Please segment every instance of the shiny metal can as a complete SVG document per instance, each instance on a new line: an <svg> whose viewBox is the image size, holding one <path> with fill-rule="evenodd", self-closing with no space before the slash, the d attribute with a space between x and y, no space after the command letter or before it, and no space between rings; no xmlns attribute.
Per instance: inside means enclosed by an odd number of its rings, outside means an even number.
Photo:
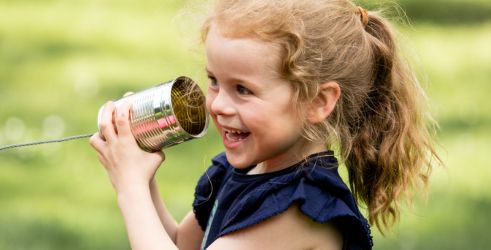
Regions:
<svg viewBox="0 0 491 250"><path fill-rule="evenodd" d="M181 76L173 80L165 82L144 90L124 97L114 102L116 106L126 102L131 104L130 117L130 125L132 133L139 146L145 151L154 152L195 138L199 138L205 135L208 128L209 118L206 108L205 96L197 84L191 79L185 76ZM100 107L98 115L98 124L99 130L103 107Z"/></svg>

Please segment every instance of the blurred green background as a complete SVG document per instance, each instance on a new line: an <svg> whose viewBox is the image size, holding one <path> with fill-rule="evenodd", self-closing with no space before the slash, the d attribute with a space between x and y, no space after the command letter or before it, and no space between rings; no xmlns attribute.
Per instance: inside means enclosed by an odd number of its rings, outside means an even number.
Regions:
<svg viewBox="0 0 491 250"><path fill-rule="evenodd" d="M177 0L147 0L141 1L119 0L0 0L0 145L96 132L96 115L99 108L106 100L118 98L127 91L137 91L181 75L189 76L206 86L203 49L199 41L200 6ZM447 167L434 169L428 200L417 198L413 208L406 208L399 223L384 237L375 232L375 249L491 249L487 224L491 223L491 159L491 105L488 96L491 92L491 2L487 0L461 1L443 1L401 0L389 2L389 12L407 13L407 18L396 18L408 57L412 60L431 101L432 110L441 127L438 136L440 153ZM126 233L111 185L93 150L86 139L58 144L49 144L0 152L0 249L129 249ZM208 165L210 158L221 151L221 144L213 127L205 138L188 142L166 150L167 160L157 174L162 195L172 213L179 219L191 208L195 183ZM372 1L365 1L364 7L376 8Z"/></svg>

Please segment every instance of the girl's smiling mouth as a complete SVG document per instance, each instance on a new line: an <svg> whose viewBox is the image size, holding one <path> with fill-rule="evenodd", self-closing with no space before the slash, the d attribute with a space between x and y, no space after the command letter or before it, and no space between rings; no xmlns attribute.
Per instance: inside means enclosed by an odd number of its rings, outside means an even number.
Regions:
<svg viewBox="0 0 491 250"><path fill-rule="evenodd" d="M222 127L222 137L224 146L229 149L236 149L242 145L249 136L251 133L247 131L229 128L226 128Z"/></svg>
<svg viewBox="0 0 491 250"><path fill-rule="evenodd" d="M230 141L235 142L241 141L247 138L250 134L250 132L243 131L239 130L236 130L224 129L224 135L226 139Z"/></svg>

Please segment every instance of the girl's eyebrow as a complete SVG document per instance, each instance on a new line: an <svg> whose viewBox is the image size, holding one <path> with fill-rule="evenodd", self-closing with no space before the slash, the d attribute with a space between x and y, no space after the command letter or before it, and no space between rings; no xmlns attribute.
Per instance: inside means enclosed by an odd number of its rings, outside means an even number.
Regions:
<svg viewBox="0 0 491 250"><path fill-rule="evenodd" d="M205 70L208 75L213 75L213 73L206 67L205 66Z"/></svg>

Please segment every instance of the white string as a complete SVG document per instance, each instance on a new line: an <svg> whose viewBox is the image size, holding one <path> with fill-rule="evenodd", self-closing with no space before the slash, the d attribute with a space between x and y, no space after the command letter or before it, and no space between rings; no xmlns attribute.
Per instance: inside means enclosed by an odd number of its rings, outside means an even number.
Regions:
<svg viewBox="0 0 491 250"><path fill-rule="evenodd" d="M6 150L14 148L21 147L31 146L49 143L56 143L61 142L78 139L87 138L91 137L94 134L81 134L83 135L79 135L62 138L57 139L47 140L32 142L27 143L13 144L2 146L0 147L0 151Z"/></svg>

